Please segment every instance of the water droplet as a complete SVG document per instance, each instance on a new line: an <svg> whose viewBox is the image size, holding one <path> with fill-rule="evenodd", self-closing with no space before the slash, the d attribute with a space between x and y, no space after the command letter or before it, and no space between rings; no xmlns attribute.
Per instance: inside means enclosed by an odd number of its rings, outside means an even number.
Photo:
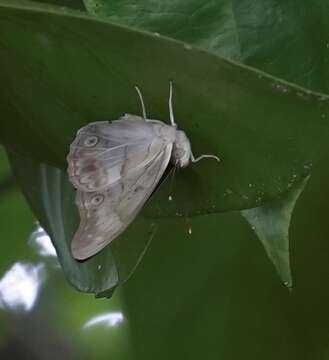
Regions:
<svg viewBox="0 0 329 360"><path fill-rule="evenodd" d="M187 50L191 50L192 48L193 47L189 44L185 43L184 46L185 49Z"/></svg>
<svg viewBox="0 0 329 360"><path fill-rule="evenodd" d="M97 269L100 270L101 269L101 265L98 265Z"/></svg>
<svg viewBox="0 0 329 360"><path fill-rule="evenodd" d="M306 99L308 99L307 95L305 93L301 92L297 92L296 95L301 98Z"/></svg>
<svg viewBox="0 0 329 360"><path fill-rule="evenodd" d="M285 85L277 83L272 83L272 87L273 87L279 91L283 93L287 93L288 91L288 89Z"/></svg>
<svg viewBox="0 0 329 360"><path fill-rule="evenodd" d="M172 201L172 196L170 194L168 197L169 202L170 201Z"/></svg>
<svg viewBox="0 0 329 360"><path fill-rule="evenodd" d="M156 32L152 33L156 36L160 36L160 33Z"/></svg>
<svg viewBox="0 0 329 360"><path fill-rule="evenodd" d="M192 233L192 230L190 226L188 230L189 235L193 234Z"/></svg>

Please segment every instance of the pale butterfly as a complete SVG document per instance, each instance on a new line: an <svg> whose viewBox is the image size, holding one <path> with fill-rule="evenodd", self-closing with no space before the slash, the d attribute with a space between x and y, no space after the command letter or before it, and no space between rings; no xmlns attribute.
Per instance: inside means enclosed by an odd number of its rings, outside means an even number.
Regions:
<svg viewBox="0 0 329 360"><path fill-rule="evenodd" d="M219 161L218 157L214 155L202 155L197 158L193 156L189 139L182 130L178 130L174 118L172 102L172 85L170 81L169 112L171 126L157 120L147 119L143 98L139 88L135 87L141 102L143 117L130 114L126 114L119 119L111 122L103 121L90 123L80 129L70 147L70 151L67 157L69 180L77 190L76 195L76 202L80 215L80 225L71 242L71 250L74 258L81 260L92 257L123 232L134 219L152 193L165 171L171 159L175 166L186 167L191 162L196 162L204 158L213 158Z"/></svg>

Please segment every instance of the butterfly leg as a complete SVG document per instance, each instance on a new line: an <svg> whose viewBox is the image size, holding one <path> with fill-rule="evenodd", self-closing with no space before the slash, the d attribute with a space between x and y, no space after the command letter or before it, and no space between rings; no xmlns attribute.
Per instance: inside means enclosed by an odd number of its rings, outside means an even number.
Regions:
<svg viewBox="0 0 329 360"><path fill-rule="evenodd" d="M177 127L177 124L175 123L173 110L172 99L172 81L170 81L169 95L169 99L168 104L169 102L169 109L170 121L172 126Z"/></svg>
<svg viewBox="0 0 329 360"><path fill-rule="evenodd" d="M191 153L191 162L194 163L195 163L205 158L212 158L218 161L219 162L220 162L220 158L215 155L212 155L204 154L196 158L194 156L192 152Z"/></svg>
<svg viewBox="0 0 329 360"><path fill-rule="evenodd" d="M141 91L140 90L137 85L136 87L135 85L135 88L137 92L141 103L142 109L143 118L146 120L147 119L146 116L146 112L144 103Z"/></svg>

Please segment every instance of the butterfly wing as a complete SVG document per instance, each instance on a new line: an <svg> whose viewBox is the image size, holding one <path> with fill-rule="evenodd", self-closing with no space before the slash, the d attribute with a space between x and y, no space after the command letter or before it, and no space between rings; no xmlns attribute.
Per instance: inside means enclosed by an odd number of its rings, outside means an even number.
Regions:
<svg viewBox="0 0 329 360"><path fill-rule="evenodd" d="M138 116L127 114L120 119L110 123L106 121L92 123L84 127L79 130L75 139L71 145L69 154L67 158L69 164L68 169L69 178L71 182L78 190L85 191L102 191L120 181L123 175L128 176L139 169L144 169L146 165L153 161L162 150L166 143L175 141L172 135L174 130L168 125L148 121ZM167 136L166 140L160 137L156 130L164 128Z"/></svg>
<svg viewBox="0 0 329 360"><path fill-rule="evenodd" d="M121 180L112 185L102 192L89 192L77 191L76 200L80 215L80 225L72 241L71 246L73 257L80 260L90 257L98 252L124 231L136 216L141 208L149 197L159 181L165 170L171 157L172 147L172 142L162 146L162 150L144 167L137 167L131 172L122 177Z"/></svg>

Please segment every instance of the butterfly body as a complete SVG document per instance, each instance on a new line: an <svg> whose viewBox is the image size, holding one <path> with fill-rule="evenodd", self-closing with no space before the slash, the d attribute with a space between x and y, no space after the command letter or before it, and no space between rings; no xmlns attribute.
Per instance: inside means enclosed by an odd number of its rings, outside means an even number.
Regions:
<svg viewBox="0 0 329 360"><path fill-rule="evenodd" d="M87 259L98 252L123 232L134 219L152 193L162 176L170 161L181 167L186 167L190 162L196 162L206 157L214 158L219 161L218 157L211 155L204 155L194 158L189 140L184 131L178 130L174 118L172 106L172 84L170 81L169 109L171 126L161 121L147 119L143 99L139 88L135 87L141 101L143 117L130 114L126 114L119 119L111 122L103 121L90 123L80 129L71 145L67 158L69 180L76 189L76 203L80 216L80 225L71 242L71 249L73 257L79 260Z"/></svg>

